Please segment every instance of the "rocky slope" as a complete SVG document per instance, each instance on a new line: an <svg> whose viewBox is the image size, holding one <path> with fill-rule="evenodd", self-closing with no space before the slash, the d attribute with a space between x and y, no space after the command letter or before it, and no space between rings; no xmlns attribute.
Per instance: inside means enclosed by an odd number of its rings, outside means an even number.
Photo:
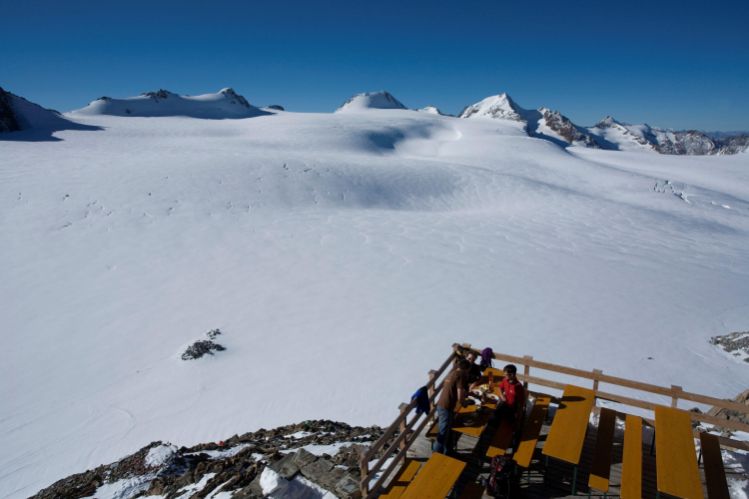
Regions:
<svg viewBox="0 0 749 499"><path fill-rule="evenodd" d="M117 462L65 478L42 490L32 497L39 499L69 498L74 499L87 497L127 499L147 496L152 498L204 497L221 492L236 498L265 497L271 494L275 496L322 496L327 492L338 497L358 497L359 466L358 461L361 450L383 434L379 427L352 427L343 423L321 420L310 421L269 430L261 429L255 432L232 436L226 441L179 448L168 443L154 442Z"/></svg>

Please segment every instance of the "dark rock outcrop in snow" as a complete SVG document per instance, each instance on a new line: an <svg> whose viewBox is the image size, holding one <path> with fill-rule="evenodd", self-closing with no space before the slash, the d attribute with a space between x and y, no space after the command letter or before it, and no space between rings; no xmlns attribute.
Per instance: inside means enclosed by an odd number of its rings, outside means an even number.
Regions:
<svg viewBox="0 0 749 499"><path fill-rule="evenodd" d="M383 434L380 427L352 427L344 423L322 420L310 421L269 430L261 429L255 432L234 436L223 442L200 444L189 448L154 442L120 461L62 479L32 496L37 499L78 498L95 495L100 486L118 484L128 488L132 495L159 495L172 498L184 494L193 497L204 497L213 492L231 492L234 498L264 497L260 478L266 469L279 476L279 487L288 487L298 493L304 485L294 479L300 476L342 498L359 496L358 483L360 474L358 460L361 451ZM346 443L334 454L314 455L303 448L309 445L329 445ZM284 495L284 490L280 488L274 492L279 496Z"/></svg>
<svg viewBox="0 0 749 499"><path fill-rule="evenodd" d="M200 358L207 354L213 355L213 351L223 351L227 349L225 347L213 341L218 336L222 334L219 329L214 329L206 333L208 340L197 340L184 351L181 356L182 360L192 360Z"/></svg>
<svg viewBox="0 0 749 499"><path fill-rule="evenodd" d="M557 111L553 111L547 108L540 108L541 118L542 122L539 122L539 126L542 123L552 131L561 137L567 144L580 145L591 148L600 148L598 141L587 130L576 125L568 118Z"/></svg>
<svg viewBox="0 0 749 499"><path fill-rule="evenodd" d="M16 119L15 114L11 105L11 94L0 87L0 133L5 132L17 131L21 129Z"/></svg>
<svg viewBox="0 0 749 499"><path fill-rule="evenodd" d="M44 108L19 96L0 88L0 140L37 141L57 141L61 139L53 136L54 132L66 130L85 130L92 131L102 129L98 127L79 124L66 118L56 111Z"/></svg>

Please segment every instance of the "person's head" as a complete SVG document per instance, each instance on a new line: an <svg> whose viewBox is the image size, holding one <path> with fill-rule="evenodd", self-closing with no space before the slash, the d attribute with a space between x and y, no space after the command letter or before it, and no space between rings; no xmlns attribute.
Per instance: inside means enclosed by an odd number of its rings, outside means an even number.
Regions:
<svg viewBox="0 0 749 499"><path fill-rule="evenodd" d="M458 368L462 370L467 371L470 369L471 364L467 359L463 358L461 358L458 362Z"/></svg>
<svg viewBox="0 0 749 499"><path fill-rule="evenodd" d="M465 358L469 363L473 364L475 361L477 357L476 353L473 351L468 351L465 356Z"/></svg>
<svg viewBox="0 0 749 499"><path fill-rule="evenodd" d="M517 368L514 364L509 364L505 366L503 370L506 376L509 380L513 380L516 378Z"/></svg>

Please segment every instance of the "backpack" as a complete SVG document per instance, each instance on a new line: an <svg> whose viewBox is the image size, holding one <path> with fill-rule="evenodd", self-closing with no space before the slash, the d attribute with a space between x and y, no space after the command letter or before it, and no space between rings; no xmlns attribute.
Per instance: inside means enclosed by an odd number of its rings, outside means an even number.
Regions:
<svg viewBox="0 0 749 499"><path fill-rule="evenodd" d="M486 484L486 492L489 496L497 498L508 499L513 496L513 481L515 473L515 463L510 456L504 455L493 457L490 466L490 474Z"/></svg>

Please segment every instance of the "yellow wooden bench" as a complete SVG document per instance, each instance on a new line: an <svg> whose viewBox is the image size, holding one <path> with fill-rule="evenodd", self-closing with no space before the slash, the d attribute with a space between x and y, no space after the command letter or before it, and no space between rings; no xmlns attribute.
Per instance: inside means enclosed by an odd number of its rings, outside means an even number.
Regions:
<svg viewBox="0 0 749 499"><path fill-rule="evenodd" d="M698 470L694 439L692 431L690 414L679 409L656 405L655 412L656 468L658 492L678 497L693 499L703 499L704 497Z"/></svg>
<svg viewBox="0 0 749 499"><path fill-rule="evenodd" d="M589 487L596 489L605 493L608 492L614 433L616 420L616 411L606 408L602 408L600 413L594 455L588 482Z"/></svg>
<svg viewBox="0 0 749 499"><path fill-rule="evenodd" d="M566 385L542 452L545 456L558 459L574 465L572 488L572 494L575 495L577 491L577 473L591 410L595 402L595 395L593 390L571 385Z"/></svg>
<svg viewBox="0 0 749 499"><path fill-rule="evenodd" d="M543 423L545 421L551 399L548 395L540 395L536 395L533 407L529 416L524 424L519 444L513 458L520 467L528 468L532 459Z"/></svg>
<svg viewBox="0 0 749 499"><path fill-rule="evenodd" d="M427 462L416 475L400 497L403 499L442 498L446 497L455 484L465 467L466 463L439 453L434 453Z"/></svg>
<svg viewBox="0 0 749 499"><path fill-rule="evenodd" d="M701 451L704 462L704 470L706 481L708 496L709 499L729 499L729 495L720 448L720 443L716 435L705 433L700 433Z"/></svg>
<svg viewBox="0 0 749 499"><path fill-rule="evenodd" d="M406 459L402 467L400 472L390 484L384 494L380 495L380 498L395 499L400 497L404 492L407 487L412 481L420 468L422 463L418 461L410 459Z"/></svg>
<svg viewBox="0 0 749 499"><path fill-rule="evenodd" d="M642 418L632 415L626 415L625 426L621 482L620 495L622 499L640 499L642 496Z"/></svg>

